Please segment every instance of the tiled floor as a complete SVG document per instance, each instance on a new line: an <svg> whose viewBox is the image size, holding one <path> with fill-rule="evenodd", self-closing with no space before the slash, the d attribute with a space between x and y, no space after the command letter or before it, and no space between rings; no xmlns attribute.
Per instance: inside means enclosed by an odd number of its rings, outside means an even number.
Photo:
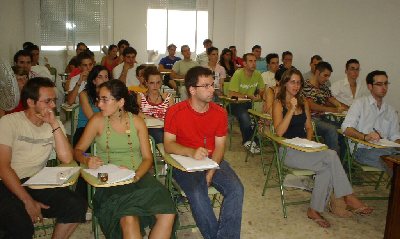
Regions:
<svg viewBox="0 0 400 239"><path fill-rule="evenodd" d="M245 189L245 197L243 210L242 231L242 238L246 239L273 238L277 239L298 238L333 238L348 239L366 238L370 239L377 238L383 238L385 224L387 205L387 201L368 201L367 204L375 208L374 214L368 216L356 216L345 219L336 217L327 212L323 214L332 225L329 229L322 229L306 217L307 204L292 206L288 206L288 218L283 218L279 188L268 189L266 196L261 196L262 189L265 177L262 172L260 160L259 156L249 158L249 162L244 163L245 153L239 142L239 133L235 130L232 151L226 151L225 157L235 170L243 182ZM90 222L80 226L71 238L77 239L92 238ZM376 195L388 195L388 190L382 189L375 192L372 187L355 187L356 194L372 192ZM187 230L179 232L179 238L202 238L200 234L197 230ZM310 197L309 193L296 190L289 190L286 194L289 198L298 197Z"/></svg>

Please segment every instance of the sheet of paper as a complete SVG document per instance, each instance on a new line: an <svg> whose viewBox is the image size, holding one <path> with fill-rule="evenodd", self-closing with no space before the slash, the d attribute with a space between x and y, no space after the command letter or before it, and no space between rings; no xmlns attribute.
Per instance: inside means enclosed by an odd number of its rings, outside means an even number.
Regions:
<svg viewBox="0 0 400 239"><path fill-rule="evenodd" d="M108 165L103 165L96 169L84 169L84 171L88 173L97 178L99 172L100 173L107 173L108 175L108 179L107 183L109 184L116 183L127 180L132 179L135 175L135 171L118 167L118 166L111 164L106 164Z"/></svg>
<svg viewBox="0 0 400 239"><path fill-rule="evenodd" d="M383 146L388 147L400 147L400 144L394 142L387 139L381 139L378 141L370 142L374 144Z"/></svg>
<svg viewBox="0 0 400 239"><path fill-rule="evenodd" d="M149 128L153 128L164 127L164 121L160 120L161 119L151 118L146 118L145 121L147 127Z"/></svg>
<svg viewBox="0 0 400 239"><path fill-rule="evenodd" d="M325 144L320 143L313 141L311 141L307 139L297 137L290 139L286 139L282 141L290 144L299 146L304 147L315 148L319 148L325 146Z"/></svg>
<svg viewBox="0 0 400 239"><path fill-rule="evenodd" d="M215 169L219 168L219 166L216 162L209 158L208 157L202 160L197 160L190 157L183 156L181 155L171 154L172 159L173 158L188 171L191 172L198 171L202 171L210 169Z"/></svg>
<svg viewBox="0 0 400 239"><path fill-rule="evenodd" d="M80 170L80 167L45 167L35 175L28 180L22 185L24 186L35 185L61 185L67 182L69 178Z"/></svg>

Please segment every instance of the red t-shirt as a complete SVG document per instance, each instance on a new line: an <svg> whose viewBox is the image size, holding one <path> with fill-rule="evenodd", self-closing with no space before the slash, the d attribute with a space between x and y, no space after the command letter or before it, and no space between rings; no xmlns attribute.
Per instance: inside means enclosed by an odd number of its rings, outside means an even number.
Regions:
<svg viewBox="0 0 400 239"><path fill-rule="evenodd" d="M81 72L79 68L77 67L78 68L74 68L70 73L68 78L70 79L75 76L80 74Z"/></svg>
<svg viewBox="0 0 400 239"><path fill-rule="evenodd" d="M197 148L204 147L205 142L207 150L211 150L209 156L211 156L215 148L215 137L222 137L227 135L228 127L227 114L225 109L212 102L209 103L209 108L207 112L201 113L194 111L189 102L189 100L183 101L170 107L167 112L165 120L164 131L176 135L176 142L184 146L196 149Z"/></svg>
<svg viewBox="0 0 400 239"><path fill-rule="evenodd" d="M21 98L18 104L14 109L10 111L6 111L5 114L10 114L15 112L19 112L24 110L24 107L23 109Z"/></svg>

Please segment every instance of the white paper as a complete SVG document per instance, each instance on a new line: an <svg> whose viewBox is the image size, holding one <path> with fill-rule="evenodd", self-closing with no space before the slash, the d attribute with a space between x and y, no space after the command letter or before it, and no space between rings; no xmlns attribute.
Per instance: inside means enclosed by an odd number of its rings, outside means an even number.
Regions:
<svg viewBox="0 0 400 239"><path fill-rule="evenodd" d="M159 128L164 127L164 121L160 120L161 119L151 118L146 118L145 121L147 127L150 128Z"/></svg>
<svg viewBox="0 0 400 239"><path fill-rule="evenodd" d="M378 141L371 141L371 143L382 146L387 147L400 147L400 144L394 142L387 139L381 139Z"/></svg>
<svg viewBox="0 0 400 239"><path fill-rule="evenodd" d="M45 167L35 175L33 176L23 184L23 186L36 185L61 185L68 181L68 179L78 171L79 171L80 167Z"/></svg>
<svg viewBox="0 0 400 239"><path fill-rule="evenodd" d="M314 148L319 148L325 146L325 144L320 143L313 141L311 141L307 139L297 137L290 139L286 139L282 141L285 142L289 144L295 145L303 147Z"/></svg>
<svg viewBox="0 0 400 239"><path fill-rule="evenodd" d="M208 157L202 160L197 160L193 158L180 155L172 154L171 155L172 159L173 158L189 172L200 171L202 171L210 169L215 169L219 168L219 166L216 162L209 158Z"/></svg>
<svg viewBox="0 0 400 239"><path fill-rule="evenodd" d="M98 177L98 173L107 173L108 175L108 179L107 183L110 184L128 180L133 178L135 175L135 171L123 168L121 168L115 165L111 164L106 164L108 165L103 165L96 169L84 169L84 171L88 173L97 178Z"/></svg>

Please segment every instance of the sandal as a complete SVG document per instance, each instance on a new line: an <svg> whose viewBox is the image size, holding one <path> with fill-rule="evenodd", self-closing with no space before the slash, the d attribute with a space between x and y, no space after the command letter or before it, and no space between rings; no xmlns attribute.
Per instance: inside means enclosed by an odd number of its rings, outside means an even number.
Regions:
<svg viewBox="0 0 400 239"><path fill-rule="evenodd" d="M329 222L322 216L320 214L320 218L311 218L309 215L308 218L312 220L320 226L320 227L325 228L329 228L331 226Z"/></svg>
<svg viewBox="0 0 400 239"><path fill-rule="evenodd" d="M352 208L351 211L355 214L363 216L367 216L371 214L372 213L374 209L373 208L368 206L369 205L364 205L366 206L362 206L358 208Z"/></svg>
<svg viewBox="0 0 400 239"><path fill-rule="evenodd" d="M334 214L336 216L343 218L348 218L352 216L353 214L352 212L346 209L347 208L347 204L345 202L343 198L335 198L332 196L330 201L328 205L328 209L330 213Z"/></svg>

